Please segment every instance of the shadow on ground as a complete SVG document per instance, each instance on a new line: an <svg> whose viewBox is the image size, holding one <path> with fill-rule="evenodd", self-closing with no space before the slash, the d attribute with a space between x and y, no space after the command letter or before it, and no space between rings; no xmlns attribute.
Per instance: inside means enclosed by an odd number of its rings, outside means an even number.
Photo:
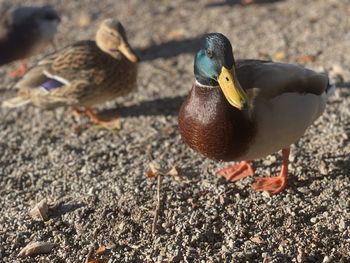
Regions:
<svg viewBox="0 0 350 263"><path fill-rule="evenodd" d="M101 116L106 118L118 115L122 117L127 117L150 116L170 115L174 116L177 115L181 105L185 98L184 96L178 96L174 97L161 98L152 100L143 101L137 104L129 106L124 106L117 108L113 109L105 110L100 113Z"/></svg>
<svg viewBox="0 0 350 263"><path fill-rule="evenodd" d="M324 156L323 155L322 159L325 163L330 164L334 164L335 168L333 169L331 173L325 174L320 174L320 171L321 170L309 167L305 167L302 173L316 175L305 179L300 179L296 176L292 175L290 180L288 180L288 188L292 189L297 193L301 195L306 194L298 190L301 187L306 187L310 189L310 185L316 181L322 181L325 176L331 180L335 180L336 178L343 177L347 174L350 169L350 156L344 154L338 155L328 154ZM319 195L323 189L313 189L312 191L314 195Z"/></svg>
<svg viewBox="0 0 350 263"><path fill-rule="evenodd" d="M160 58L169 58L188 53L192 54L198 51L202 37L198 35L198 37L184 39L182 40L173 40L169 41L159 44L152 45L148 47L144 48L136 48L135 51L141 58L141 61L147 61L154 60Z"/></svg>
<svg viewBox="0 0 350 263"><path fill-rule="evenodd" d="M223 0L225 1L220 1L213 3L207 5L207 7L216 7L223 6L228 5L226 6L240 5L244 5L244 1L242 0ZM285 1L283 0L253 0L253 1L251 4L251 5L256 4L266 4L278 2ZM245 5L247 5L246 3Z"/></svg>
<svg viewBox="0 0 350 263"><path fill-rule="evenodd" d="M350 82L338 82L334 85L337 87L342 88L346 88L350 89Z"/></svg>
<svg viewBox="0 0 350 263"><path fill-rule="evenodd" d="M52 210L56 212L50 213L50 217L52 217L53 218L62 216L64 214L72 212L76 210L85 206L87 205L83 203L76 203L66 204L60 203L53 209Z"/></svg>
<svg viewBox="0 0 350 263"><path fill-rule="evenodd" d="M347 141L345 142L350 143L350 120L348 119L343 122L342 124L343 126L348 139L347 140ZM335 84L336 88L343 89L345 89L350 90L350 82L339 82ZM349 159L349 164L350 162L350 157ZM344 96L344 94L341 95ZM347 94L346 96L348 96Z"/></svg>

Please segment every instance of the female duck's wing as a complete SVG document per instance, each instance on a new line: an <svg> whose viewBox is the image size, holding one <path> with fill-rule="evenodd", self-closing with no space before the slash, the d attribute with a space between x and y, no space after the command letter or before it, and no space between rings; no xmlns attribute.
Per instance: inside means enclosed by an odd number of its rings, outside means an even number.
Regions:
<svg viewBox="0 0 350 263"><path fill-rule="evenodd" d="M92 77L90 73L96 62L96 56L94 56L95 47L94 41L82 41L74 44L63 49L57 53L53 53L42 60L27 73L16 85L19 89L42 89L43 91L55 93L60 93L59 90L65 90L70 88L76 82L83 83L85 78L89 79Z"/></svg>
<svg viewBox="0 0 350 263"><path fill-rule="evenodd" d="M94 41L81 41L62 49L58 52L48 55L27 72L21 80L15 85L19 90L19 96L4 102L2 106L9 107L15 107L24 105L31 101L32 97L40 98L46 100L45 105L49 106L50 104L54 105L63 104L73 104L77 102L75 96L84 93L86 87L89 86L89 79L93 77L91 70L94 66L95 59L94 53L96 46Z"/></svg>

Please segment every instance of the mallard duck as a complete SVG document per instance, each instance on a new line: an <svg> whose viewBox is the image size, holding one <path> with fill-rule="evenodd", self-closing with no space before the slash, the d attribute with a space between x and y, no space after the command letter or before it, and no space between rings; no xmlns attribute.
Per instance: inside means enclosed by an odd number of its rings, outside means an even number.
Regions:
<svg viewBox="0 0 350 263"><path fill-rule="evenodd" d="M23 6L15 7L3 8L1 13L0 22L0 66L17 60L22 60L22 63L20 67L10 75L14 77L23 75L27 69L27 65L25 59L39 52L50 43L54 46L53 39L57 31L57 27L60 21L60 18L57 12L50 6L35 7Z"/></svg>
<svg viewBox="0 0 350 263"><path fill-rule="evenodd" d="M258 178L252 187L255 191L266 191L272 194L277 194L285 188L288 174L288 161L290 145L297 141L311 124L321 115L325 108L327 95L330 90L328 77L298 65L256 60L241 60L235 61L230 41L223 35L219 33L206 34L202 47L196 55L194 64L195 82L189 95L182 105L178 116L179 128L183 141L193 149L212 159L226 161L241 161L240 164L219 170L219 175L224 176L227 180L236 181L248 176L252 176L254 172L249 161L265 157L282 149L283 162L280 174L276 177Z"/></svg>
<svg viewBox="0 0 350 263"><path fill-rule="evenodd" d="M61 106L84 107L87 114L94 123L102 124L104 126L113 125L115 120L103 121L99 119L91 107L129 93L136 86L137 68L137 63L138 59L127 42L125 31L120 22L112 19L107 19L102 22L97 31L96 36L96 41L80 41L46 57L24 75L23 79L18 82L16 86L19 88L19 96L4 102L4 106L11 107L16 107L30 103L40 108L49 109L55 108Z"/></svg>

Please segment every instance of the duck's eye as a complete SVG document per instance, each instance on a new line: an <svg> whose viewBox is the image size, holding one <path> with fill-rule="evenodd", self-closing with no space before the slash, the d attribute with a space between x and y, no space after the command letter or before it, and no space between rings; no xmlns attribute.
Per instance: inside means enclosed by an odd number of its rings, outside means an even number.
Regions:
<svg viewBox="0 0 350 263"><path fill-rule="evenodd" d="M209 57L211 59L213 57L213 53L212 50L208 49L205 50L207 57Z"/></svg>

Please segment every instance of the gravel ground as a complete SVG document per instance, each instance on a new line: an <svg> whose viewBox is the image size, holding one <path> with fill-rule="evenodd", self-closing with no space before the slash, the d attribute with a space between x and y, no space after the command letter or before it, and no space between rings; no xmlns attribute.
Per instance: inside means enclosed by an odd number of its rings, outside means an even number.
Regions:
<svg viewBox="0 0 350 263"><path fill-rule="evenodd" d="M137 90L130 96L102 106L103 114L119 113L123 128L119 131L102 130L91 126L87 119L77 120L63 108L52 111L43 111L29 106L14 110L0 109L0 262L84 262L89 253L91 259L105 259L98 262L350 262L350 155L349 137L350 133L350 8L348 0L316 0L256 1L253 5L243 6L238 1L136 0L125 1L103 0L72 1L68 0L50 0L62 13L63 20L58 36L58 46L93 37L96 26L101 19L111 16L120 19L127 30L130 42L144 60L140 65ZM200 37L204 32L221 31L232 40L236 58L271 58L305 65L316 70L328 72L338 87L324 114L292 149L288 189L278 196L270 197L262 193L252 192L250 185L255 178L249 178L235 184L227 182L216 176L216 170L228 164L211 161L194 152L182 143L177 127L177 111L193 82L193 53L197 50ZM152 234L154 216L157 205L157 180L146 178L150 154L158 160L178 168L179 176L163 176L160 189L159 216ZM53 242L57 244L50 254L19 259L18 252L29 243L35 241ZM277 154L255 162L256 173L261 175L278 174L281 157ZM7 77L8 72L19 65L14 63L0 69L0 100L7 98L15 94L11 87L15 82ZM35 221L30 217L29 210L45 197L49 205L48 221ZM98 256L93 252L100 246L107 246L107 252ZM11 3L26 3L30 2L16 0ZM39 57L31 58L30 63L34 63Z"/></svg>

